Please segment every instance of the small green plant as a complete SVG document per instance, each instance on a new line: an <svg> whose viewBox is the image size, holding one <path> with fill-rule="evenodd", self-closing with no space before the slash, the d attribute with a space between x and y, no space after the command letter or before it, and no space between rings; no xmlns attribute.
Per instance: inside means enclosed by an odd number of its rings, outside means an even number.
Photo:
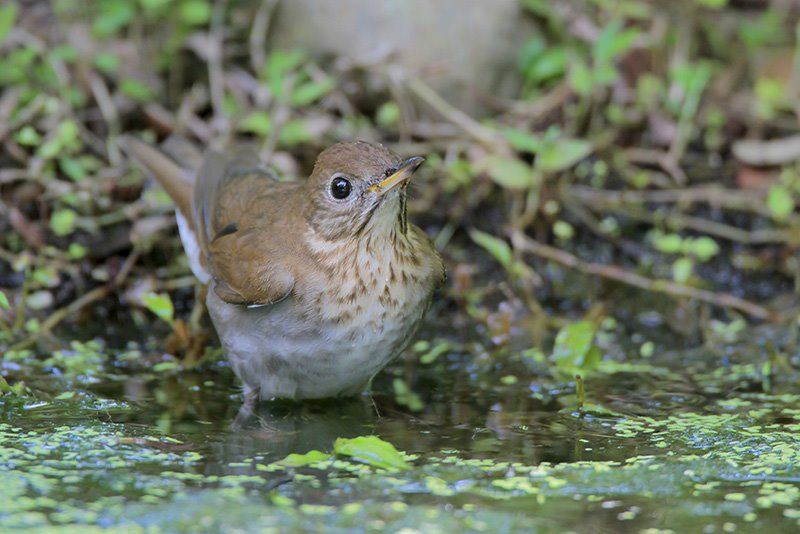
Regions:
<svg viewBox="0 0 800 534"><path fill-rule="evenodd" d="M529 276L530 268L524 263L514 258L513 252L510 246L506 241L476 229L472 229L469 234L473 241L484 249L510 274L515 277L521 278Z"/></svg>
<svg viewBox="0 0 800 534"><path fill-rule="evenodd" d="M615 20L605 26L595 42L591 49L591 63L587 64L580 59L585 55L578 53L572 59L569 79L571 87L579 94L586 97L591 96L599 88L607 87L617 80L619 74L615 63L619 57L629 49L640 34L639 30L635 28L624 28L621 20Z"/></svg>
<svg viewBox="0 0 800 534"><path fill-rule="evenodd" d="M28 389L23 381L17 381L14 385L10 385L2 375L0 375L0 398L6 395L17 397L24 396L28 391Z"/></svg>
<svg viewBox="0 0 800 534"><path fill-rule="evenodd" d="M576 406L579 411L583 409L586 401L585 388L584 382L582 377L580 374L576 374L574 378L575 379L576 393L577 402Z"/></svg>
<svg viewBox="0 0 800 534"><path fill-rule="evenodd" d="M104 343L98 340L91 340L86 342L72 341L69 349L56 351L43 362L47 366L57 367L65 376L72 378L78 378L91 380L100 374L110 357L105 349Z"/></svg>
<svg viewBox="0 0 800 534"><path fill-rule="evenodd" d="M175 324L174 315L174 306L168 294L162 294L151 292L142 297L143 302L146 308L156 315L158 317L171 325Z"/></svg>
<svg viewBox="0 0 800 534"><path fill-rule="evenodd" d="M550 360L554 364L556 373L564 377L568 377L590 373L597 368L601 360L601 351L594 343L598 325L588 319L564 325L559 331L556 337Z"/></svg>
<svg viewBox="0 0 800 534"><path fill-rule="evenodd" d="M673 279L680 283L687 283L693 274L696 260L704 264L720 253L720 248L716 241L708 236L690 237L684 237L675 233L665 233L658 230L653 230L648 234L648 238L656 250L663 253L673 255L680 255L673 263L672 267Z"/></svg>
<svg viewBox="0 0 800 534"><path fill-rule="evenodd" d="M393 389L396 402L401 405L406 406L411 412L418 412L424 409L424 403L417 393L410 388L406 381L401 378L395 378L393 381Z"/></svg>
<svg viewBox="0 0 800 534"><path fill-rule="evenodd" d="M523 94L528 95L534 94L538 89L564 77L569 64L569 49L565 46L549 46L542 38L536 38L531 40L522 48L519 61L524 81Z"/></svg>

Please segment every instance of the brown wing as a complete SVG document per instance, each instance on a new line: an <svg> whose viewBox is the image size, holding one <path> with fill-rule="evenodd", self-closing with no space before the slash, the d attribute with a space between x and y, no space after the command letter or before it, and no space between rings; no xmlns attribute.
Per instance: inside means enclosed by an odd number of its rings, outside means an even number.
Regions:
<svg viewBox="0 0 800 534"><path fill-rule="evenodd" d="M277 302L287 297L294 287L294 276L282 258L287 256L287 244L279 232L269 232L270 227L280 226L281 207L295 185L278 182L271 173L261 168L255 155L241 152L223 155L212 151L206 156L197 176L193 197L193 220L199 242L214 282L214 290L221 299L232 304L263 305Z"/></svg>

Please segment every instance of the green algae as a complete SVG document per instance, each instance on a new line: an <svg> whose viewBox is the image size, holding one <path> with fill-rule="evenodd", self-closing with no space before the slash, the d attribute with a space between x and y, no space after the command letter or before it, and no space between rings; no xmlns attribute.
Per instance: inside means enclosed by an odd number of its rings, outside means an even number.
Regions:
<svg viewBox="0 0 800 534"><path fill-rule="evenodd" d="M683 379L679 372L656 366L655 357L645 365L600 365L595 379L587 380L584 410L576 411L571 389L535 392L519 369L502 386L502 395L486 405L444 402L426 396L424 410L410 415L377 415L370 402L264 408L254 429L232 432L226 428L235 410L216 416L208 407L236 407L222 376L176 374L169 386L155 385L152 403L124 402L118 394L100 395L88 389L4 396L0 402L0 510L0 528L118 529L124 531L312 530L507 531L586 531L588 517L615 530L690 531L701 525L721 531L741 529L797 530L800 504L800 396L792 392L719 394L730 380L713 371L696 376L704 395L667 397L655 391L649 404L621 402L620 390L643 399L645 387L631 378L657 382L660 389L679 389ZM455 406L469 407L474 416L457 415ZM79 374L73 384L87 384ZM443 359L431 363L431 373Z"/></svg>
<svg viewBox="0 0 800 534"><path fill-rule="evenodd" d="M282 460L276 463L276 466L283 467L299 467L313 465L317 465L321 463L330 460L330 455L316 450L312 450L305 454L291 454Z"/></svg>

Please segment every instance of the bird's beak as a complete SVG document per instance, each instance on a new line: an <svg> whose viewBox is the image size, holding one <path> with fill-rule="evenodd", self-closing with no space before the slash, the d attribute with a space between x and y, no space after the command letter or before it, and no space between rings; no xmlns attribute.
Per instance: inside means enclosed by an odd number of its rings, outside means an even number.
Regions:
<svg viewBox="0 0 800 534"><path fill-rule="evenodd" d="M382 195L407 182L424 161L424 158L416 156L406 160L387 177L376 184L370 187L370 191L378 193Z"/></svg>

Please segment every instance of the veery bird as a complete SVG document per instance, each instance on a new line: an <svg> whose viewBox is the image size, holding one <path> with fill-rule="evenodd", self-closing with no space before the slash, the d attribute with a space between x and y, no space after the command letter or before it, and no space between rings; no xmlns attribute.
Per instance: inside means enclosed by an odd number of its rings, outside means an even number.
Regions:
<svg viewBox="0 0 800 534"><path fill-rule="evenodd" d="M203 157L194 149L159 149L129 136L124 141L130 154L153 174L175 202L180 236L194 275L209 288L206 300L208 311L235 373L243 381L247 397L306 399L355 395L368 389L374 376L402 352L412 338L445 274L441 258L424 232L406 219L407 182L424 160L420 156L403 160L383 146L361 141L337 143L320 153L310 176L305 182L281 182L254 157L243 152L209 152Z"/></svg>

